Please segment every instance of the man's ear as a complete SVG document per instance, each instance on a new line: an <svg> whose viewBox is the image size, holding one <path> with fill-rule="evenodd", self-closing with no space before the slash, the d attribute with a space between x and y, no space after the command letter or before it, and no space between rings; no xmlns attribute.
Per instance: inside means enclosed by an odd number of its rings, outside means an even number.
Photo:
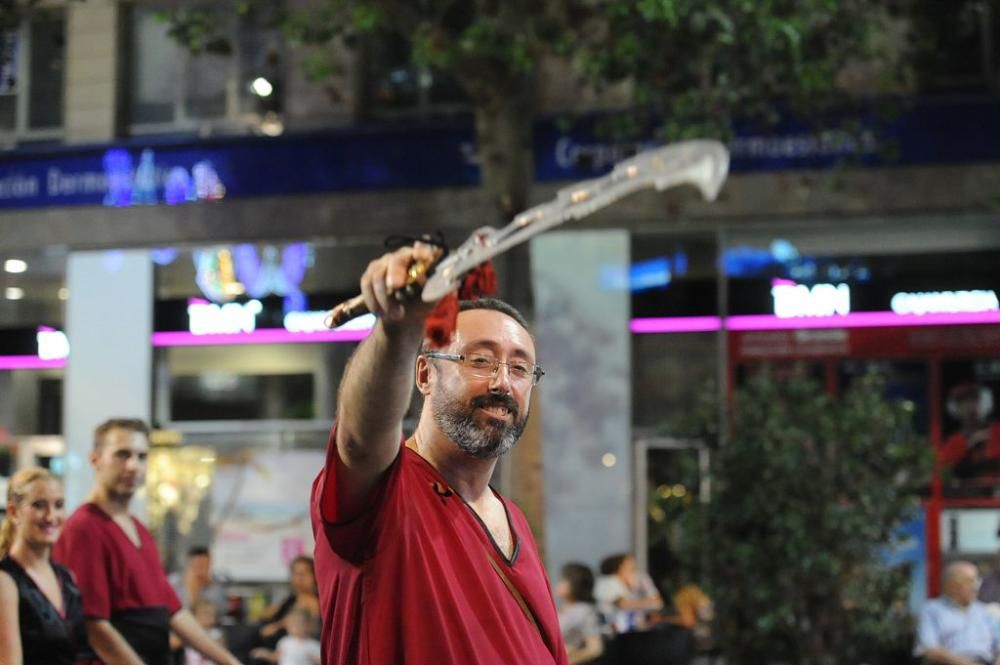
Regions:
<svg viewBox="0 0 1000 665"><path fill-rule="evenodd" d="M418 390L425 398L430 392L430 382L431 364L428 358L423 355L419 355L416 360L415 373L415 383Z"/></svg>
<svg viewBox="0 0 1000 665"><path fill-rule="evenodd" d="M99 457L100 453L99 449L92 449L89 455L89 461L92 466L96 466L97 461Z"/></svg>

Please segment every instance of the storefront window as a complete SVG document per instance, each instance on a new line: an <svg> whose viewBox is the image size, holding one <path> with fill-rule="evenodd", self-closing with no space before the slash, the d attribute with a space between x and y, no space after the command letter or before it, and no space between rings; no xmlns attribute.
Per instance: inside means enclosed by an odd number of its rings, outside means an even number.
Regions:
<svg viewBox="0 0 1000 665"><path fill-rule="evenodd" d="M170 23L155 9L137 8L132 15L132 37L135 55L131 73L130 110L133 128L139 131L178 130L197 128L207 122L238 127L250 122L257 124L265 111L280 111L284 92L284 68L279 35L266 18L254 15L237 18L230 16L218 16L219 34L211 47L195 53L169 35ZM253 85L261 77L267 80L266 94L261 93L263 84Z"/></svg>
<svg viewBox="0 0 1000 665"><path fill-rule="evenodd" d="M63 109L65 69L65 19L62 10L35 10L19 29L0 33L0 140L8 136L11 141L58 139L63 122Z"/></svg>
<svg viewBox="0 0 1000 665"><path fill-rule="evenodd" d="M172 252L157 252L157 295L154 311L154 340L157 368L155 421L166 425L192 421L314 420L329 423L335 413L337 385L348 358L372 324L367 320L355 321L351 330L331 332L322 323L327 310L356 293L358 279L368 261L384 251L380 246L348 247L291 242L270 244L219 245Z"/></svg>
<svg viewBox="0 0 1000 665"><path fill-rule="evenodd" d="M646 321L655 332L634 334L632 338L632 384L633 424L640 429L675 436L685 436L699 427L695 420L703 413L698 404L706 399L717 399L718 369L717 249L715 235L710 232L674 235L636 234L631 241L632 264L618 276L619 288L630 288L633 321Z"/></svg>

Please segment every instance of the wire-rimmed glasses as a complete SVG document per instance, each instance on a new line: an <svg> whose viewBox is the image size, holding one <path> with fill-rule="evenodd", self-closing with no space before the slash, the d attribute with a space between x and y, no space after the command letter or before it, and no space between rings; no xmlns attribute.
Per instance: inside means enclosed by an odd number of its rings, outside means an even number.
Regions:
<svg viewBox="0 0 1000 665"><path fill-rule="evenodd" d="M491 378L496 375L501 365L506 366L510 377L512 381L524 383L529 382L533 385L537 385L545 373L541 366L524 360L517 359L504 362L490 354L480 353L457 354L431 351L427 351L422 354L428 358L446 360L458 362L467 370L470 375L480 378Z"/></svg>

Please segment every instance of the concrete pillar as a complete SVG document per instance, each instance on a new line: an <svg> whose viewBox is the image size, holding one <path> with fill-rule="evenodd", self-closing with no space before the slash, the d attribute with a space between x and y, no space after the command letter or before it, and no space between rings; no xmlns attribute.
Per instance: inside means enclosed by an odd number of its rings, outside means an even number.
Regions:
<svg viewBox="0 0 1000 665"><path fill-rule="evenodd" d="M89 0L85 2L72 2L67 4L67 24L65 110L65 139L67 143L107 142L114 139L117 133L120 60L121 9L118 0Z"/></svg>
<svg viewBox="0 0 1000 665"><path fill-rule="evenodd" d="M579 561L593 566L608 554L631 549L631 423L630 295L622 280L607 279L608 272L622 276L629 264L629 236L625 231L550 232L531 241L531 260L534 291L537 356L547 373L537 389L544 397L544 411L540 415L544 487L546 560L552 577L566 561Z"/></svg>
<svg viewBox="0 0 1000 665"><path fill-rule="evenodd" d="M93 472L89 462L93 429L109 417L135 417L150 421L152 406L152 364L153 264L147 250L130 250L122 252L78 252L70 255L67 270L67 284L71 295L67 304L66 328L71 350L66 369L64 387L64 433L67 451L66 466L66 498L70 510L79 505L90 489L93 481Z"/></svg>

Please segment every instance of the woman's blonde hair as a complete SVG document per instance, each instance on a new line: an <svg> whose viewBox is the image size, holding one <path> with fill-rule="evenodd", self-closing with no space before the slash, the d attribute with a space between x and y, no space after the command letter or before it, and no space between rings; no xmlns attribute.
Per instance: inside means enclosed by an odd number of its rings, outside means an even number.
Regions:
<svg viewBox="0 0 1000 665"><path fill-rule="evenodd" d="M46 469L39 467L28 467L15 473L9 480L6 501L6 506L19 505L27 496L30 486L37 481L44 480L59 482L57 477ZM8 514L0 525L0 557L6 555L13 541L14 535L14 525Z"/></svg>

